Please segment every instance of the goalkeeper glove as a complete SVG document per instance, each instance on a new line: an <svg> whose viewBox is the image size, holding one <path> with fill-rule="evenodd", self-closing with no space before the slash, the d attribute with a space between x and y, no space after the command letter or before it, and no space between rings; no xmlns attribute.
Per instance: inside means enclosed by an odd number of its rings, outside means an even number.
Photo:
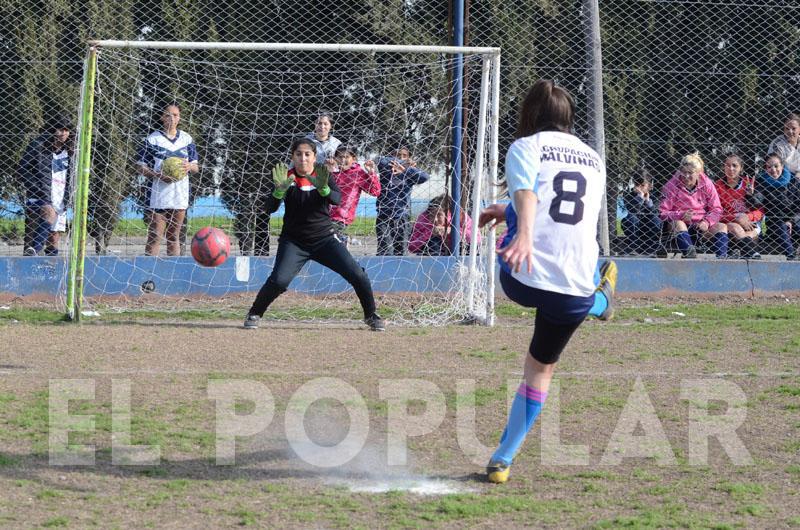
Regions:
<svg viewBox="0 0 800 530"><path fill-rule="evenodd" d="M286 164L279 163L274 166L272 173L274 187L273 196L277 199L282 199L285 195L292 182L293 179L288 176L288 168Z"/></svg>
<svg viewBox="0 0 800 530"><path fill-rule="evenodd" d="M312 180L319 193L323 198L329 195L331 191L328 185L330 174L328 168L324 165L316 165L315 168L316 177Z"/></svg>

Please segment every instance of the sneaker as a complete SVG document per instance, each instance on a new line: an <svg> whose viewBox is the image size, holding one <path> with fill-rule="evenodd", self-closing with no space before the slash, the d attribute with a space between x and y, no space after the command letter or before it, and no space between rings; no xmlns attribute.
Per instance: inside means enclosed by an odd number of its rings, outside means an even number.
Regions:
<svg viewBox="0 0 800 530"><path fill-rule="evenodd" d="M762 256L757 252L752 252L752 253L746 256L745 255L745 259L754 260L761 260L762 258Z"/></svg>
<svg viewBox="0 0 800 530"><path fill-rule="evenodd" d="M606 308L598 318L601 320L609 320L613 318L614 310L614 297L618 273L618 269L614 261L608 260L601 265L599 273L601 277L600 282L596 290L602 292L606 298L608 303Z"/></svg>
<svg viewBox="0 0 800 530"><path fill-rule="evenodd" d="M261 317L257 315L253 314L249 314L244 321L243 326L244 329L258 329Z"/></svg>
<svg viewBox="0 0 800 530"><path fill-rule="evenodd" d="M502 462L491 462L487 465L486 470L487 478L489 482L499 484L507 482L510 474L510 466Z"/></svg>
<svg viewBox="0 0 800 530"><path fill-rule="evenodd" d="M369 326L370 330L375 331L385 331L385 324L382 318L378 314L374 314L369 317L365 318L364 322Z"/></svg>
<svg viewBox="0 0 800 530"><path fill-rule="evenodd" d="M683 251L682 255L684 259L695 259L697 256L697 252L695 246L691 245L687 249Z"/></svg>
<svg viewBox="0 0 800 530"><path fill-rule="evenodd" d="M23 256L28 256L28 257L37 255L35 248L31 247L26 247L23 252Z"/></svg>

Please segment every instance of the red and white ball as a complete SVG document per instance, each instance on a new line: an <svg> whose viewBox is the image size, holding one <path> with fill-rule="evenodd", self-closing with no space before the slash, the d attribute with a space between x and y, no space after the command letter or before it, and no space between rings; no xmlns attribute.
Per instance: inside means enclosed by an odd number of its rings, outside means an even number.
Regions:
<svg viewBox="0 0 800 530"><path fill-rule="evenodd" d="M197 231L192 240L191 245L191 252L193 257L198 264L207 267L215 267L225 262L230 253L230 240L222 229L211 227L204 227Z"/></svg>

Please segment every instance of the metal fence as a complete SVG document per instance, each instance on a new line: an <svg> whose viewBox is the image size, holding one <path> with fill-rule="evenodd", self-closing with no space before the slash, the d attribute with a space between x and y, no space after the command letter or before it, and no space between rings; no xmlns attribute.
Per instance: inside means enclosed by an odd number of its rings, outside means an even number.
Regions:
<svg viewBox="0 0 800 530"><path fill-rule="evenodd" d="M787 229L800 219L800 199L793 195L798 177L793 175L787 185L765 174L765 158L774 140L784 138L784 123L789 113L800 110L800 8L795 2L677 1L618 0L599 2L599 22L602 50L592 46L592 1L543 0L533 1L473 0L465 3L464 45L502 47L500 153L504 153L512 138L520 97L535 78L551 77L575 94L579 108L576 132L593 144L603 132L609 178L607 199L611 254L689 255L679 222L663 224L657 219L664 186L678 172L683 156L697 151L705 162L704 172L714 188L722 191L729 214L716 224L714 215L694 216L687 226L708 224L708 236L692 233L690 241L700 255L722 254L722 237L712 232L730 232L728 255L791 255L793 239L800 231ZM0 14L0 204L0 254L21 255L23 250L25 187L16 174L24 150L56 113L75 115L87 39L297 42L441 45L452 43L452 6L432 0L365 0L349 2L281 2L227 1L165 2L100 0L94 2L46 0L34 3L2 0ZM137 215L125 199L114 205L95 200L89 202L113 211L99 214L122 220L104 226L111 241L121 241L126 252L141 253L141 245L123 237ZM743 193L731 175L731 185L716 180L725 179L724 161L729 153L738 154L743 174L755 178L754 194ZM737 239L736 208L751 214L744 228L760 230L755 248ZM635 181L644 174L650 175L652 208L640 203ZM476 126L475 100L464 101L466 129ZM479 84L481 70L466 65L465 86ZM602 80L602 108L593 110L593 104L598 75ZM791 155L793 122L789 121L783 156ZM800 171L795 158L784 161L790 173ZM442 152L441 164L449 166L448 154Z"/></svg>

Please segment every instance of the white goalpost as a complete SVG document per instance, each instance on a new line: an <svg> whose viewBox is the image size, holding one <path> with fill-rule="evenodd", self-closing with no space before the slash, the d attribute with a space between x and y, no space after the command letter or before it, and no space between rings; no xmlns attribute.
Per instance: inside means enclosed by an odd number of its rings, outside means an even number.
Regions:
<svg viewBox="0 0 800 530"><path fill-rule="evenodd" d="M169 311L179 318L191 318L199 310L242 315L272 268L282 223L282 208L270 216L263 207L272 189L271 167L278 162L288 162L290 142L313 132L315 119L324 113L333 124L331 135L357 152L357 163L386 161L402 146L411 150L411 164L430 178L412 187L408 231L430 204L452 204L453 178L460 191L462 219L449 219L450 226L458 222L461 244L455 249L449 236L435 251L414 238L402 255L378 255L376 238L377 200L372 189L361 193L354 221L346 229L349 250L371 278L381 314L394 324L434 325L467 320L492 325L494 310L494 232L478 229L478 211L496 198L500 49L440 46L391 46L347 44L91 41L84 70L73 198L74 219L67 277L67 316L79 321L82 310L117 311ZM201 226L222 228L231 240L231 257L218 268L205 268L194 262L183 245L180 256L169 255L143 256L149 224L151 179L139 174L138 164L147 135L162 129L160 114L170 104L180 105L179 129L191 135L197 148L200 172L189 176L190 202L180 240L186 244ZM264 318L310 321L345 321L358 319L358 302L348 285L332 272L310 261ZM460 176L451 174L453 105L460 104L465 115ZM456 58L464 61L463 97L457 104L453 98ZM380 182L391 182L391 172L383 172Z"/></svg>

